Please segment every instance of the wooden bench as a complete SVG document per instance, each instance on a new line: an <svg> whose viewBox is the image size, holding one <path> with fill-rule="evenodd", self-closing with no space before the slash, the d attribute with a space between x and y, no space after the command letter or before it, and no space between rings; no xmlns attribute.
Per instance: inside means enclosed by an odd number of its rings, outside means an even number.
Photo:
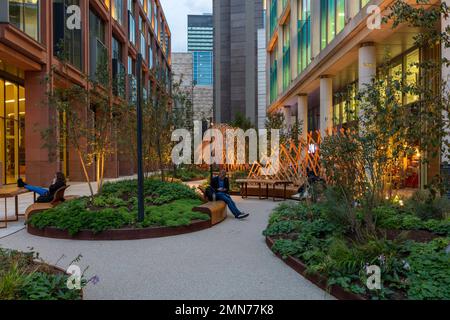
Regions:
<svg viewBox="0 0 450 320"><path fill-rule="evenodd" d="M256 179L237 179L235 182L241 185L241 195L244 199L250 196L258 196L260 200L267 199L270 197L273 197L273 201L278 201L276 200L280 198L286 200L296 193L297 188L290 188L289 185L292 185L292 182L288 180L257 179ZM255 188L257 188L257 192L255 195ZM279 193L280 188L281 186L281 194ZM294 191L292 194L292 189Z"/></svg>
<svg viewBox="0 0 450 320"><path fill-rule="evenodd" d="M64 194L66 190L69 186L65 186L57 190L55 193L52 201L48 203L35 203L29 206L26 210L25 215L25 219L27 220L34 214L48 210L53 208L65 201L70 200L77 198L77 196L69 196L65 197Z"/></svg>
<svg viewBox="0 0 450 320"><path fill-rule="evenodd" d="M204 204L194 208L193 209L194 212L199 212L207 214L211 217L211 221L212 225L215 225L225 220L227 216L227 207L224 201L211 201L204 203Z"/></svg>

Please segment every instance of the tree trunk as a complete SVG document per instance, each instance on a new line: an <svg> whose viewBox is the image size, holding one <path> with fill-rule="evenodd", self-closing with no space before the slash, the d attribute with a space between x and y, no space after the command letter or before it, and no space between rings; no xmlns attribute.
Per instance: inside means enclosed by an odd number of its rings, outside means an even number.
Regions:
<svg viewBox="0 0 450 320"><path fill-rule="evenodd" d="M77 148L77 152L82 166L86 181L88 184L91 195L91 201L94 197L94 193L90 182L89 174L88 174L84 159L83 158L81 151L78 149Z"/></svg>

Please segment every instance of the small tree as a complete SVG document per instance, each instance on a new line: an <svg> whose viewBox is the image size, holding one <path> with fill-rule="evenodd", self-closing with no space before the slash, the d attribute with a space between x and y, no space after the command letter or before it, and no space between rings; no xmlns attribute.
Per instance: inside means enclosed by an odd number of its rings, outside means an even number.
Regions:
<svg viewBox="0 0 450 320"><path fill-rule="evenodd" d="M67 139L69 145L76 151L87 183L92 197L94 197L94 193L90 183L89 168L95 165L98 193L102 188L104 179L105 163L106 158L115 151L113 138L116 118L113 116L118 106L113 103L111 96L113 85L109 75L110 71L106 51L100 55L95 76L91 78L87 75L83 75L84 86L71 83L57 76L57 70L53 67L47 79L49 83L46 102L59 114L63 116L64 120L63 126L55 123L54 127L46 129L43 134L48 140L56 133ZM67 56L64 52L64 46L60 45L59 57L63 67L58 73L65 73L67 69ZM61 82L56 86L51 85L57 80ZM60 148L59 142L53 147Z"/></svg>

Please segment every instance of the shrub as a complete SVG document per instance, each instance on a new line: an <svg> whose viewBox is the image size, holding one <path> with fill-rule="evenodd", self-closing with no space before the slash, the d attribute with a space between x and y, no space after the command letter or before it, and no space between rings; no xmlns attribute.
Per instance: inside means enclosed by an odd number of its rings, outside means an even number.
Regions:
<svg viewBox="0 0 450 320"><path fill-rule="evenodd" d="M450 242L450 238L439 238L431 242L422 244L400 239L394 241L367 235L363 240L356 240L348 237L347 230L333 220L327 206L315 205L311 207L301 203L297 204L285 203L276 208L271 216L269 224L263 234L277 237L272 250L286 259L289 255L299 259L307 266L307 272L328 276L328 285L338 284L346 291L365 296L370 299L450 299L450 259L445 250ZM386 227L394 229L425 229L442 232L441 234L448 235L450 220L433 220L423 221L407 210L387 203L374 209L378 227ZM382 289L378 291L369 291L366 286L367 277L366 268L369 264L380 266L382 274Z"/></svg>
<svg viewBox="0 0 450 320"><path fill-rule="evenodd" d="M0 249L0 300L77 300L81 299L80 290L69 290L66 285L68 277L66 274L56 273L45 264L37 263L39 260L39 255L33 252L26 253L20 252L14 250ZM86 282L82 277L81 286L85 286Z"/></svg>
<svg viewBox="0 0 450 320"><path fill-rule="evenodd" d="M88 198L82 198L67 202L47 211L32 216L28 222L34 227L41 229L48 227L54 227L68 231L70 235L74 235L83 230L92 230L95 234L106 230L130 227L166 226L172 227L190 224L192 220L208 220L210 216L192 212L192 208L201 204L196 191L182 184L163 182L149 179L145 181L144 190L146 205L146 214L144 222L140 224L136 224L137 210L137 182L133 180L105 184L102 192L90 203Z"/></svg>

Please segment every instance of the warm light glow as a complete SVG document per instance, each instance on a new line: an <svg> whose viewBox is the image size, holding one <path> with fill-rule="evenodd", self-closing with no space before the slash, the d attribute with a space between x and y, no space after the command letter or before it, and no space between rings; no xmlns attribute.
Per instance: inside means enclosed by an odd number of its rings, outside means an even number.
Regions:
<svg viewBox="0 0 450 320"><path fill-rule="evenodd" d="M6 100L5 103L12 103L16 102L16 100Z"/></svg>
<svg viewBox="0 0 450 320"><path fill-rule="evenodd" d="M22 102L26 100L25 98L20 98L19 101Z"/></svg>

